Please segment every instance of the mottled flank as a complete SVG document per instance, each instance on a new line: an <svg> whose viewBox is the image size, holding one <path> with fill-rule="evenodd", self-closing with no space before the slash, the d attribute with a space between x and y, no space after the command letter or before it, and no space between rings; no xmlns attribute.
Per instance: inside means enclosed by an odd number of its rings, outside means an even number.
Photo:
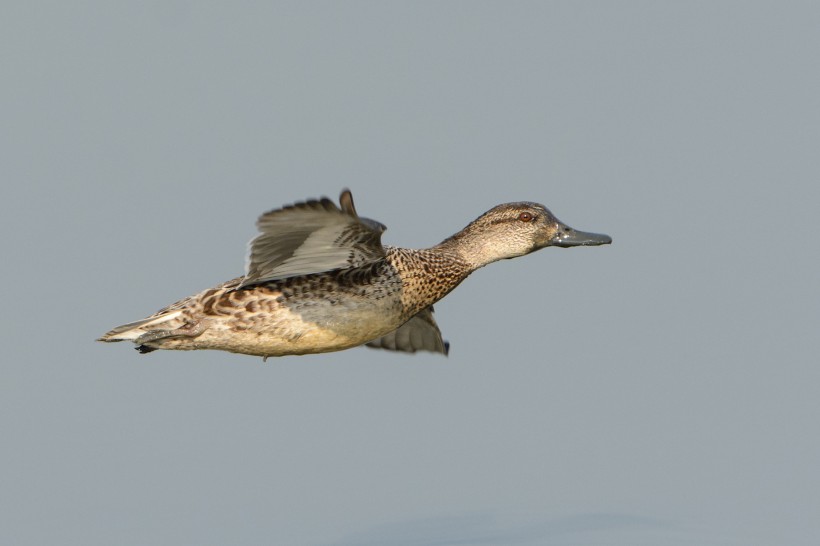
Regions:
<svg viewBox="0 0 820 546"><path fill-rule="evenodd" d="M452 290L474 270L499 259L518 257L548 246L591 246L611 243L609 236L575 231L559 221L544 206L527 201L496 206L456 234L432 248L419 250L383 246L380 240L384 225L357 215L350 191L344 190L340 198L341 208L326 198L298 203L265 213L256 223L261 233L252 241L246 275L176 302L145 319L120 326L101 336L100 341L112 342L128 340L134 342L141 354L160 349L190 350L211 349L268 357L337 351L361 345L408 352L423 350L446 354L450 345L443 340L433 316L432 305Z"/></svg>

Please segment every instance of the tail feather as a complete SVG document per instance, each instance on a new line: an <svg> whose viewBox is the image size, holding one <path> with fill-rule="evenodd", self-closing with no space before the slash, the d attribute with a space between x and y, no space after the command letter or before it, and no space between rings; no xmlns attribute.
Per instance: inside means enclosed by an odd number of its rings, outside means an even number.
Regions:
<svg viewBox="0 0 820 546"><path fill-rule="evenodd" d="M159 325L177 318L182 312L180 309L172 312L132 322L116 327L97 339L97 341L106 342L133 341L153 328L148 327Z"/></svg>

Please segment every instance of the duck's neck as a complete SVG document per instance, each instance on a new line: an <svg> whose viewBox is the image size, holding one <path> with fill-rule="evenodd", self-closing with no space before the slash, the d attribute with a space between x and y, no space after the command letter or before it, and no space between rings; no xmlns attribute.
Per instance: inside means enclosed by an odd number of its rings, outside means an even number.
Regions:
<svg viewBox="0 0 820 546"><path fill-rule="evenodd" d="M510 257L507 253L505 248L492 244L481 232L473 227L474 222L432 248L434 250L458 256L460 260L467 264L472 271L499 260Z"/></svg>
<svg viewBox="0 0 820 546"><path fill-rule="evenodd" d="M460 284L474 269L457 252L439 246L428 249L409 249L392 247L388 248L388 258L401 278L402 285L401 292L402 303L409 317L438 301Z"/></svg>

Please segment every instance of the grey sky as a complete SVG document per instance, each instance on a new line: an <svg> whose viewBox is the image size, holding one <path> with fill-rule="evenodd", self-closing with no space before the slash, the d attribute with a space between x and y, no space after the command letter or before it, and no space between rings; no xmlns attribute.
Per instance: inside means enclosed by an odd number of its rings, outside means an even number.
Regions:
<svg viewBox="0 0 820 546"><path fill-rule="evenodd" d="M20 545L291 545L609 544L810 545L820 536L820 366L817 361L818 295L817 208L820 198L820 6L811 2L346 2L218 3L178 2L10 3L0 18L0 88L4 298L2 377L0 387L0 543ZM611 234L612 247L547 250L480 270L437 306L437 321L451 345L450 358L366 350L267 360L221 353L158 352L142 356L128 346L93 343L106 330L241 273L245 247L259 213L306 197L337 196L343 185L352 188L359 213L387 224L386 244L420 247L435 244L499 202L540 201L574 228Z"/></svg>

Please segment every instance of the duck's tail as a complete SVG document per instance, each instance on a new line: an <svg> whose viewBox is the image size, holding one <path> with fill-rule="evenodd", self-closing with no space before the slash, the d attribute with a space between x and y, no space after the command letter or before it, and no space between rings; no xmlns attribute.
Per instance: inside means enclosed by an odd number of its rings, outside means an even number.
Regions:
<svg viewBox="0 0 820 546"><path fill-rule="evenodd" d="M106 342L133 341L150 331L168 328L168 323L175 320L182 312L182 310L176 310L170 312L152 316L138 321L132 322L116 327L97 339L97 341Z"/></svg>

